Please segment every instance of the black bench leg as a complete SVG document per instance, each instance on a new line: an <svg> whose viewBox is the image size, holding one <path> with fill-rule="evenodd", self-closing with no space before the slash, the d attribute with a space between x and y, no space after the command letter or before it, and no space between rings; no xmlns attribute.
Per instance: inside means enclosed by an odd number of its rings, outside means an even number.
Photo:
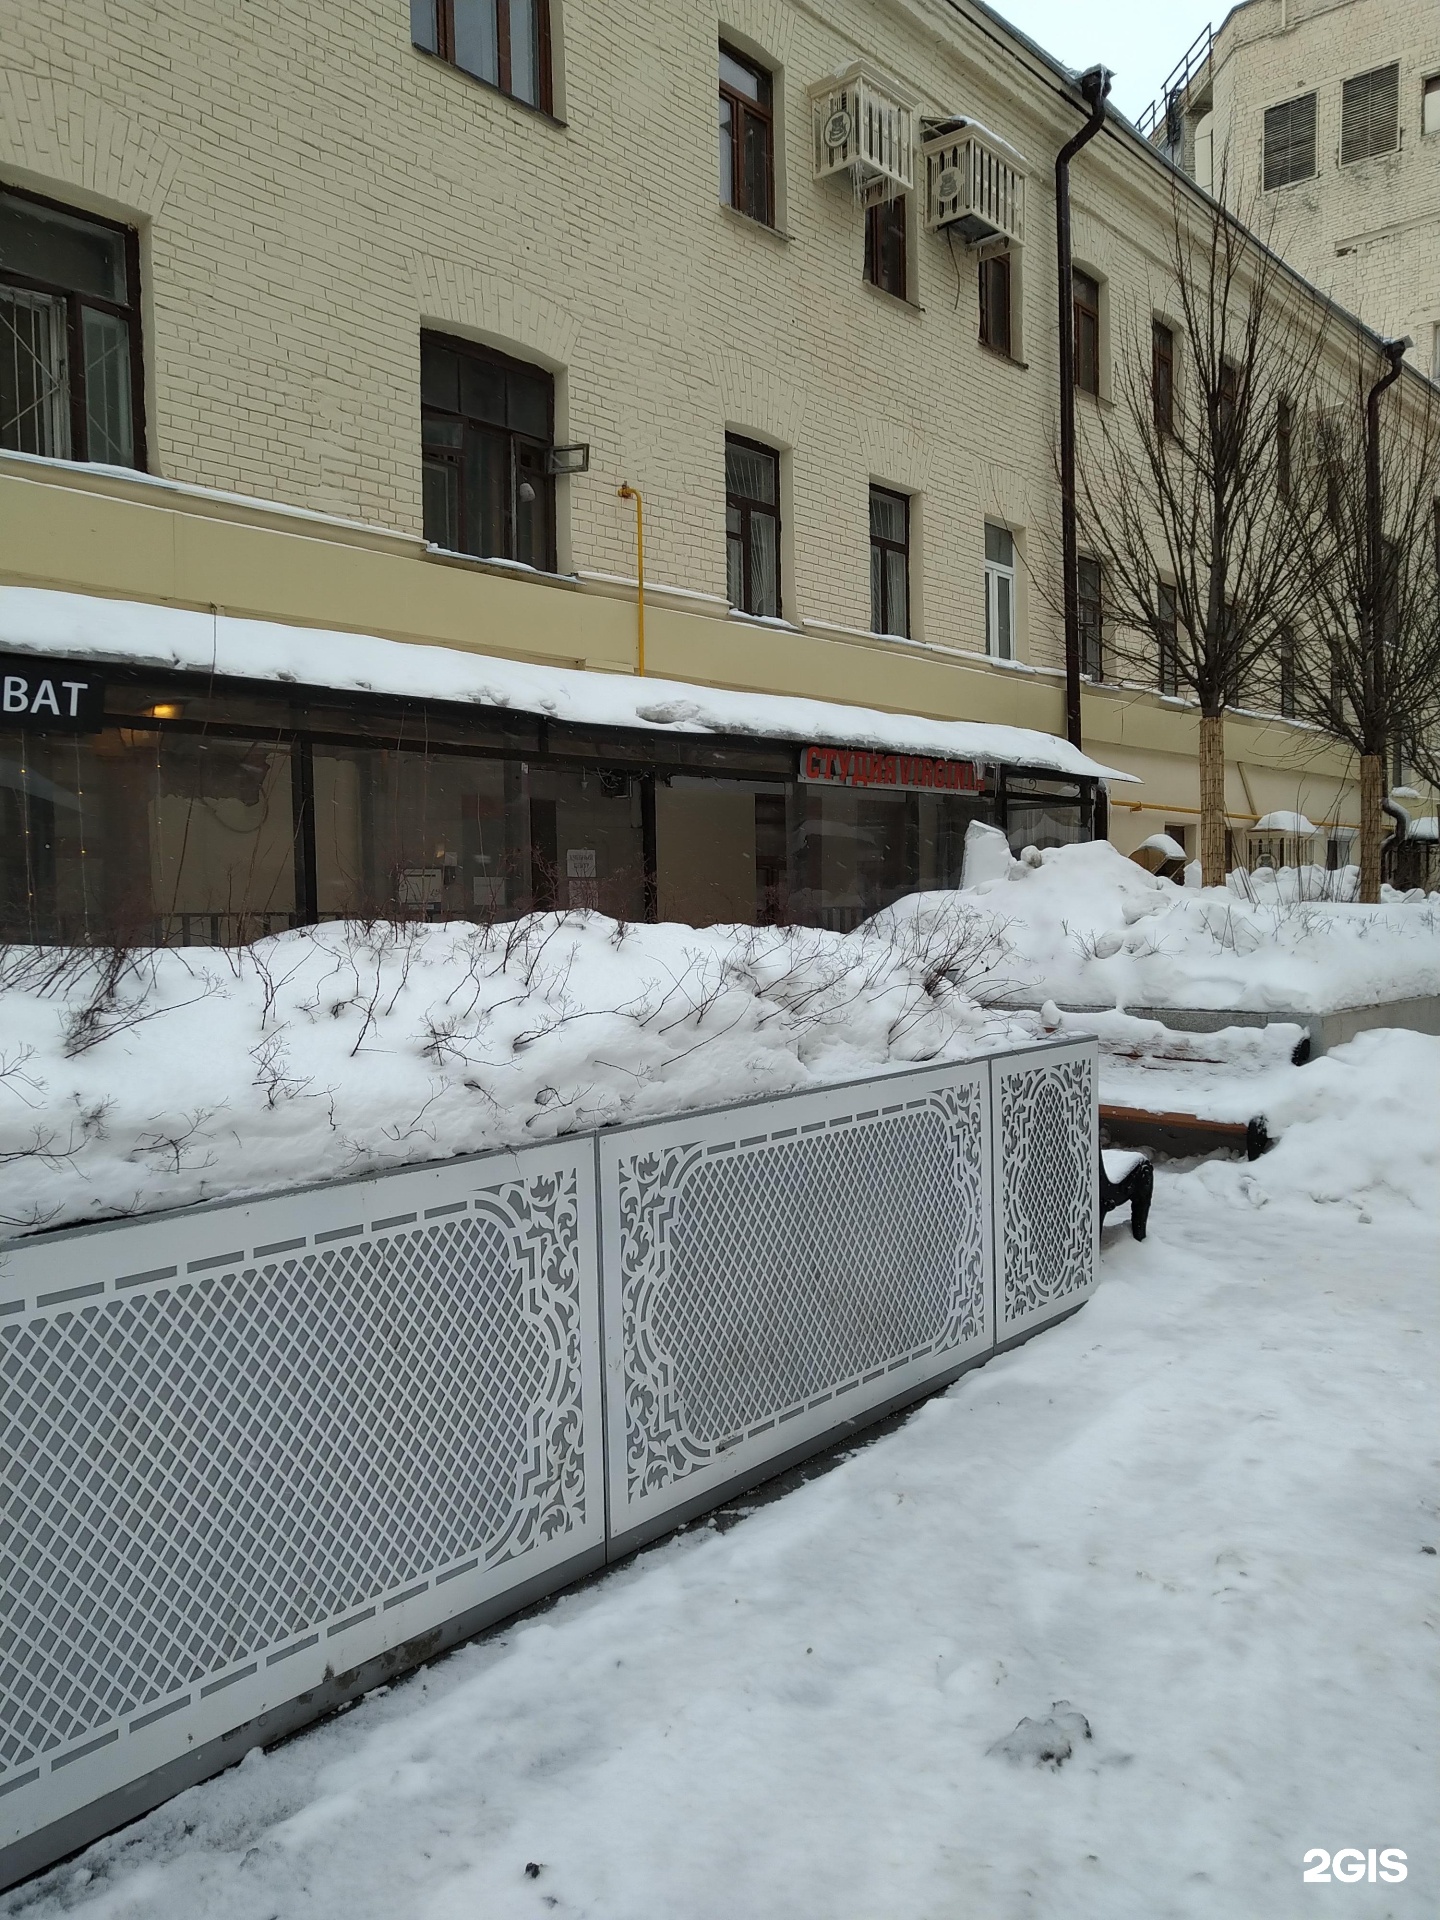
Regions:
<svg viewBox="0 0 1440 1920"><path fill-rule="evenodd" d="M1142 1161L1133 1171L1129 1177L1132 1234L1135 1240L1142 1241L1146 1238L1149 1213L1153 1196L1154 1170L1151 1161Z"/></svg>

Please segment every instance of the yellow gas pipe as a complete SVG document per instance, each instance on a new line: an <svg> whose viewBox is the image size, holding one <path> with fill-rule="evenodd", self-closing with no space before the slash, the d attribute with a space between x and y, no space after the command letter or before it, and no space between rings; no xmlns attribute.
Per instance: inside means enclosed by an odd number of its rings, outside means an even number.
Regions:
<svg viewBox="0 0 1440 1920"><path fill-rule="evenodd" d="M645 674L645 587L643 501L640 493L626 482L617 491L620 498L634 500L636 516L637 586L637 675L643 678Z"/></svg>

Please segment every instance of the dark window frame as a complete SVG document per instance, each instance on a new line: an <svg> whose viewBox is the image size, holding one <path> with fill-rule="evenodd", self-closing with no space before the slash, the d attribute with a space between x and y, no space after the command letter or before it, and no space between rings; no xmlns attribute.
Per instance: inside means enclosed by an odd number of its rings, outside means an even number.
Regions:
<svg viewBox="0 0 1440 1920"><path fill-rule="evenodd" d="M492 80L457 60L453 0L419 0L428 9L433 24L435 45L431 46L414 37L415 4L412 0L412 44L473 80L520 105L553 117L553 43L549 0L533 0L537 17L537 97L533 102L513 90L510 0L496 0L497 79Z"/></svg>
<svg viewBox="0 0 1440 1920"><path fill-rule="evenodd" d="M1162 579L1157 584L1157 610L1159 631L1157 635L1157 689L1163 695L1178 697L1180 693L1178 600L1175 585Z"/></svg>
<svg viewBox="0 0 1440 1920"><path fill-rule="evenodd" d="M1099 557L1082 553L1077 558L1076 590L1079 619L1081 667L1081 675L1099 684L1104 679L1104 582L1103 567ZM1093 579L1093 592L1089 587Z"/></svg>
<svg viewBox="0 0 1440 1920"><path fill-rule="evenodd" d="M891 503L896 503L903 509L904 541L897 541L876 532L872 509L870 529L870 546L872 558L872 631L877 634L904 637L911 637L911 603L910 574L912 521L910 497L892 488L871 484L868 495L872 505L877 495ZM891 594L887 556L897 553L902 556L904 571L904 595L903 624L895 624L891 615ZM876 578L875 557L877 553L881 556L878 577L880 586L879 605L877 609L873 585Z"/></svg>
<svg viewBox="0 0 1440 1920"><path fill-rule="evenodd" d="M1399 150L1400 141L1399 62L1390 62L1345 79L1342 84L1340 165L1345 166ZM1381 145L1370 144L1375 131L1377 82L1389 80L1393 103L1392 135Z"/></svg>
<svg viewBox="0 0 1440 1920"><path fill-rule="evenodd" d="M1011 257L1008 250L996 250L981 255L978 265L979 309L979 340L982 345L1009 358L1013 358L1014 324L1013 296L1014 282Z"/></svg>
<svg viewBox="0 0 1440 1920"><path fill-rule="evenodd" d="M1076 389L1098 399L1101 392L1101 281L1078 267L1072 270L1072 311L1074 334L1074 376Z"/></svg>
<svg viewBox="0 0 1440 1920"><path fill-rule="evenodd" d="M1175 438L1175 332L1167 322L1152 317L1152 398L1156 431L1168 438Z"/></svg>
<svg viewBox="0 0 1440 1920"><path fill-rule="evenodd" d="M1294 405L1287 395L1277 397L1276 410L1276 466L1277 488L1282 501L1289 502L1293 494Z"/></svg>
<svg viewBox="0 0 1440 1920"><path fill-rule="evenodd" d="M774 74L723 40L719 44L719 53L753 76L758 84L759 99L753 98L726 84L722 71L718 81L718 97L729 109L730 178L731 188L730 198L721 203L769 228L775 227ZM756 196L745 157L751 150L746 128L751 121L762 128L764 165L763 195Z"/></svg>
<svg viewBox="0 0 1440 1920"><path fill-rule="evenodd" d="M129 328L131 421L133 471L148 472L145 394L143 308L138 230L128 225L0 180L1 193L122 236L129 303L122 305L88 293L0 268L0 283L66 301L66 353L71 446L70 461L90 465L85 359L83 336L83 308L88 306L124 320Z"/></svg>
<svg viewBox="0 0 1440 1920"><path fill-rule="evenodd" d="M905 301L909 300L909 260L907 195L897 195L892 198L876 200L866 207L863 276L866 283L889 296Z"/></svg>
<svg viewBox="0 0 1440 1920"><path fill-rule="evenodd" d="M1294 633L1289 627L1281 628L1278 647L1278 705L1280 716L1291 720L1297 716L1297 701L1296 643Z"/></svg>
<svg viewBox="0 0 1440 1920"><path fill-rule="evenodd" d="M764 457L773 466L775 500L767 502L732 491L726 478L726 509L740 514L739 532L733 535L727 530L727 551L731 539L738 539L740 545L742 598L736 610L757 617L783 618L783 520L781 510L781 465L779 452L773 447L741 435L726 433L725 449L734 446ZM773 518L775 525L775 613L768 615L757 613L755 602L750 531L751 519L757 515Z"/></svg>
<svg viewBox="0 0 1440 1920"><path fill-rule="evenodd" d="M1317 119L1317 94L1314 90L1266 108L1263 117L1262 152L1262 191L1272 191L1316 176L1318 171ZM1308 163L1306 156L1308 122Z"/></svg>
<svg viewBox="0 0 1440 1920"><path fill-rule="evenodd" d="M462 535L466 518L467 484L464 440L466 427L492 434L503 434L509 442L510 481L506 515L504 553L474 553L436 541L448 551L464 553L476 559L519 560L516 515L519 485L539 480L545 489L546 545L541 562L529 562L545 573L557 571L556 494L554 476L548 472L548 455L554 444L554 376L547 368L427 327L421 331L422 354L427 343L466 359L532 379L543 378L547 385L547 429L545 439L490 421L422 399L421 467L431 460L454 470L458 476L458 512ZM425 444L426 421L459 422L461 430L460 445L454 449ZM539 464L523 465L524 452L540 455ZM425 528L425 539L432 541L432 530Z"/></svg>

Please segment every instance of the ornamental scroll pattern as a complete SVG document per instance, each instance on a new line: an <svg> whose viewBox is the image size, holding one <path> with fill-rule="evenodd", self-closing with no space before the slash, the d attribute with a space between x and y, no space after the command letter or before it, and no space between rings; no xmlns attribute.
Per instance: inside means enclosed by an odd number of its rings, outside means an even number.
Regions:
<svg viewBox="0 0 1440 1920"><path fill-rule="evenodd" d="M1089 1287L1093 1278L1096 1190L1093 1057L1083 1054L1002 1073L998 1133L1000 1226L1003 1242L1000 1330Z"/></svg>
<svg viewBox="0 0 1440 1920"><path fill-rule="evenodd" d="M215 1258L212 1271L0 1327L0 1391L13 1448L2 1484L7 1519L0 1550L0 1789L13 1770L335 1617L468 1561L495 1567L585 1524L581 1234L575 1169L509 1180L468 1194L404 1230L354 1229L323 1248L279 1258Z"/></svg>
<svg viewBox="0 0 1440 1920"><path fill-rule="evenodd" d="M978 1078L942 1088L883 1112L840 1115L807 1127L774 1127L766 1134L707 1145L690 1140L639 1152L619 1161L619 1209L628 1493L631 1502L659 1492L758 1433L905 1363L965 1345L987 1333L983 1086Z"/></svg>

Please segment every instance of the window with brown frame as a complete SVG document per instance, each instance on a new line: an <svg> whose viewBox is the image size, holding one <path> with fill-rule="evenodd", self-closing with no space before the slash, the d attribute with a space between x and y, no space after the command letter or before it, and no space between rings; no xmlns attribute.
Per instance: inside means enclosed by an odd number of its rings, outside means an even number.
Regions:
<svg viewBox="0 0 1440 1920"><path fill-rule="evenodd" d="M1170 582L1160 581L1157 585L1158 644L1157 653L1157 684L1159 692L1166 695L1178 695L1180 690L1178 612L1176 589Z"/></svg>
<svg viewBox="0 0 1440 1920"><path fill-rule="evenodd" d="M410 0L412 43L521 102L551 113L553 109L549 0Z"/></svg>
<svg viewBox="0 0 1440 1920"><path fill-rule="evenodd" d="M1175 432L1174 405L1174 360L1175 344L1173 330L1162 321L1152 321L1152 394L1155 427L1159 433L1173 437Z"/></svg>
<svg viewBox="0 0 1440 1920"><path fill-rule="evenodd" d="M981 257L979 264L979 336L981 343L1008 356L1012 354L1012 282L1011 261L1008 253L994 252Z"/></svg>
<svg viewBox="0 0 1440 1920"><path fill-rule="evenodd" d="M779 456L772 448L735 436L725 436L726 493L727 589L731 606L757 616L779 617L781 610L780 549L780 487Z"/></svg>
<svg viewBox="0 0 1440 1920"><path fill-rule="evenodd" d="M908 294L907 271L906 204L904 196L871 204L866 211L864 269L864 280L881 290L903 300Z"/></svg>
<svg viewBox="0 0 1440 1920"><path fill-rule="evenodd" d="M1103 576L1101 563L1097 557L1082 555L1077 560L1077 589L1079 616L1081 673L1096 682L1103 678Z"/></svg>
<svg viewBox="0 0 1440 1920"><path fill-rule="evenodd" d="M448 336L421 333L423 511L425 540L448 551L521 562L547 572L555 568L554 482L548 470L553 434L553 378L544 370Z"/></svg>
<svg viewBox="0 0 1440 1920"><path fill-rule="evenodd" d="M16 190L0 189L0 449L145 469L138 241L131 229Z"/></svg>
<svg viewBox="0 0 1440 1920"><path fill-rule="evenodd" d="M722 43L719 50L719 128L720 196L723 203L766 225L774 226L773 89L772 75Z"/></svg>
<svg viewBox="0 0 1440 1920"><path fill-rule="evenodd" d="M1076 268L1072 278L1072 294L1074 329L1075 382L1077 389L1098 397L1100 390L1100 285L1094 277Z"/></svg>
<svg viewBox="0 0 1440 1920"><path fill-rule="evenodd" d="M909 637L910 629L909 597L910 505L908 497L873 485L870 489L872 632Z"/></svg>

